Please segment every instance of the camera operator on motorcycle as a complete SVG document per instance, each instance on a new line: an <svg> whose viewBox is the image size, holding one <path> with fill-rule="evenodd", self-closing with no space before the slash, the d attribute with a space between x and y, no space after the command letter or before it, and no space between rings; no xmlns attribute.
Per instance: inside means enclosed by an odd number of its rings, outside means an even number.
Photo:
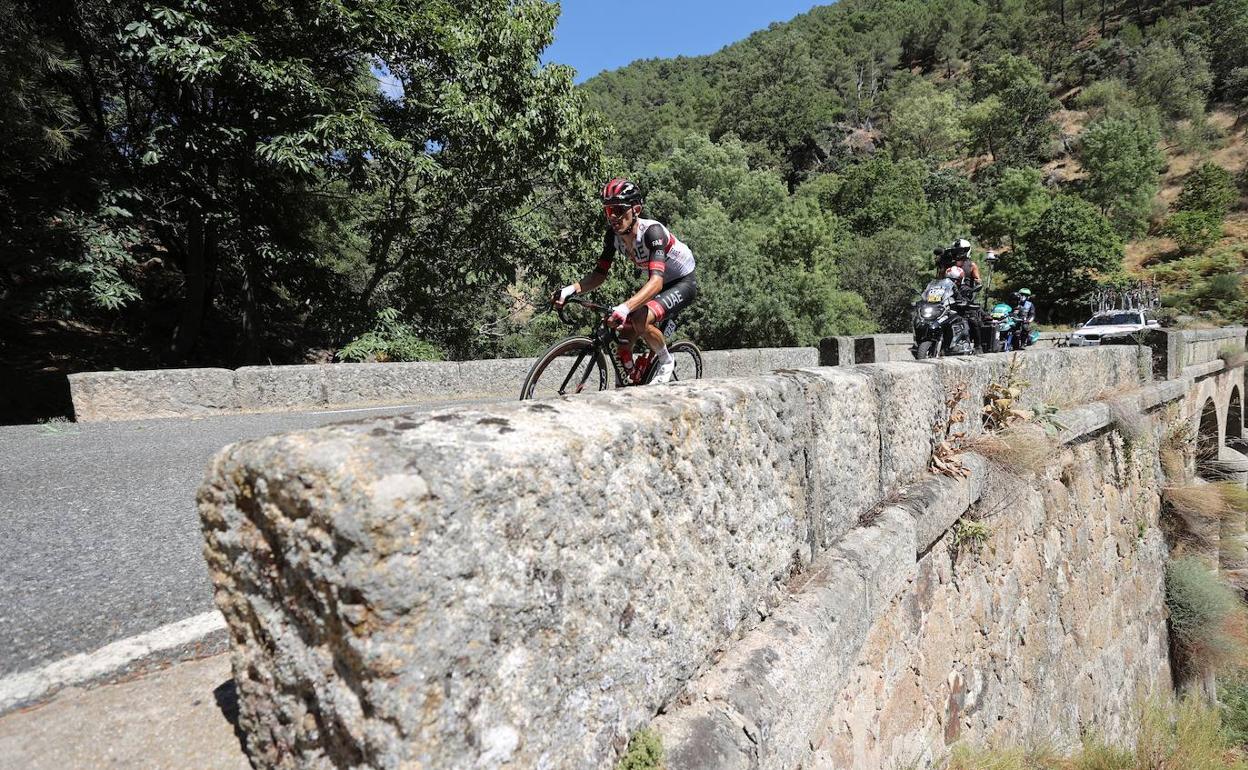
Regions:
<svg viewBox="0 0 1248 770"><path fill-rule="evenodd" d="M967 239L957 239L947 248L934 250L937 257L937 276L947 275L948 269L955 266L960 268L964 277L960 283L960 288L968 288L972 294L982 286L982 282L978 265L970 258L971 244Z"/></svg>
<svg viewBox="0 0 1248 770"><path fill-rule="evenodd" d="M635 340L639 335L651 349L658 367L650 383L667 383L672 379L675 362L668 349L660 326L693 303L698 293L694 256L690 248L673 235L660 222L641 218L643 199L640 189L631 182L619 178L608 181L601 192L601 200L608 225L597 267L580 280L555 292L551 299L555 307L561 307L573 295L594 290L604 282L617 253L628 257L640 273L649 276L643 286L627 301L615 307L609 320L612 326L621 327L618 355L622 365L631 376L633 370L632 349Z"/></svg>
<svg viewBox="0 0 1248 770"><path fill-rule="evenodd" d="M975 303L975 295L983 286L978 266L970 257L971 245L967 239L956 239L948 248L933 250L937 257L937 275L947 277L953 280L958 292L957 312L965 319L967 325L966 336L972 348L982 347L982 329L991 324L984 316L982 309Z"/></svg>

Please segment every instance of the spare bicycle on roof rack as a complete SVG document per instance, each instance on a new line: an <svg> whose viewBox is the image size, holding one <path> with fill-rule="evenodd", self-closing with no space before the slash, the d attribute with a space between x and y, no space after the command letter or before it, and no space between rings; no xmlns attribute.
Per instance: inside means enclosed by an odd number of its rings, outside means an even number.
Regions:
<svg viewBox="0 0 1248 770"><path fill-rule="evenodd" d="M591 312L598 320L588 336L573 336L552 345L534 364L523 383L520 400L567 395L648 384L654 375L653 352L645 349L644 340L638 339L634 344L635 355L632 373L626 371L615 354L619 341L617 331L607 323L613 309L578 297L570 297L558 312L561 321L576 327L583 323L568 312L569 306L578 305ZM701 378L703 363L700 349L692 341L680 340L667 345L675 363L673 381L685 381ZM675 320L669 320L663 327L664 338L669 338L675 333Z"/></svg>
<svg viewBox="0 0 1248 770"><path fill-rule="evenodd" d="M1151 328L1157 328L1161 325L1153 316L1154 311L1160 307L1160 296L1157 284L1150 282L1140 282L1124 289L1102 288L1089 294L1088 301L1092 317L1071 334L1067 341L1070 346L1079 347L1100 345L1104 339L1127 336Z"/></svg>

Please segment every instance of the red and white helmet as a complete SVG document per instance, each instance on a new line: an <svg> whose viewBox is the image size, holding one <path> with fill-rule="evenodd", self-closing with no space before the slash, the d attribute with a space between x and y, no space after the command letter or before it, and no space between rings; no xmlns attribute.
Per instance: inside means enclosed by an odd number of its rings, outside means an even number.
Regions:
<svg viewBox="0 0 1248 770"><path fill-rule="evenodd" d="M965 275L964 270L960 267L956 265L949 267L946 271L946 277L956 282L961 281Z"/></svg>
<svg viewBox="0 0 1248 770"><path fill-rule="evenodd" d="M639 188L634 183L618 178L613 178L605 184L601 194L601 202L605 206L624 204L630 206L643 204L643 197Z"/></svg>

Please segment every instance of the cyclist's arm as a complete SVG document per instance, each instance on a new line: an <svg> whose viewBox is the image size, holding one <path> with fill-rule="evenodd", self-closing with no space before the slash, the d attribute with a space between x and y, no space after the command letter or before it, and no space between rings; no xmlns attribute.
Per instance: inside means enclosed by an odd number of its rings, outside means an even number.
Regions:
<svg viewBox="0 0 1248 770"><path fill-rule="evenodd" d="M594 270L587 274L581 279L573 284L577 293L585 293L592 292L602 284L608 276L610 268L613 262L615 251L614 237L609 228L604 237L603 247L599 258Z"/></svg>
<svg viewBox="0 0 1248 770"><path fill-rule="evenodd" d="M655 297L663 288L666 266L666 250L671 240L666 230L662 225L656 223L649 226L643 235L643 244L650 256L648 266L649 278L638 291L625 303L631 312L636 310Z"/></svg>

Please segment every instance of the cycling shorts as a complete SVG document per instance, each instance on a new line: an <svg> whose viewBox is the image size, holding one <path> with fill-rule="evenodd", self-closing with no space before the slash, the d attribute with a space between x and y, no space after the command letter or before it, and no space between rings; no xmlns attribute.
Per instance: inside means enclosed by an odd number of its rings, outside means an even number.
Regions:
<svg viewBox="0 0 1248 770"><path fill-rule="evenodd" d="M698 293L698 289L695 274L691 272L664 285L663 289L652 299L646 303L646 306L654 316L654 325L660 325L665 321L674 317L681 311L693 303Z"/></svg>

